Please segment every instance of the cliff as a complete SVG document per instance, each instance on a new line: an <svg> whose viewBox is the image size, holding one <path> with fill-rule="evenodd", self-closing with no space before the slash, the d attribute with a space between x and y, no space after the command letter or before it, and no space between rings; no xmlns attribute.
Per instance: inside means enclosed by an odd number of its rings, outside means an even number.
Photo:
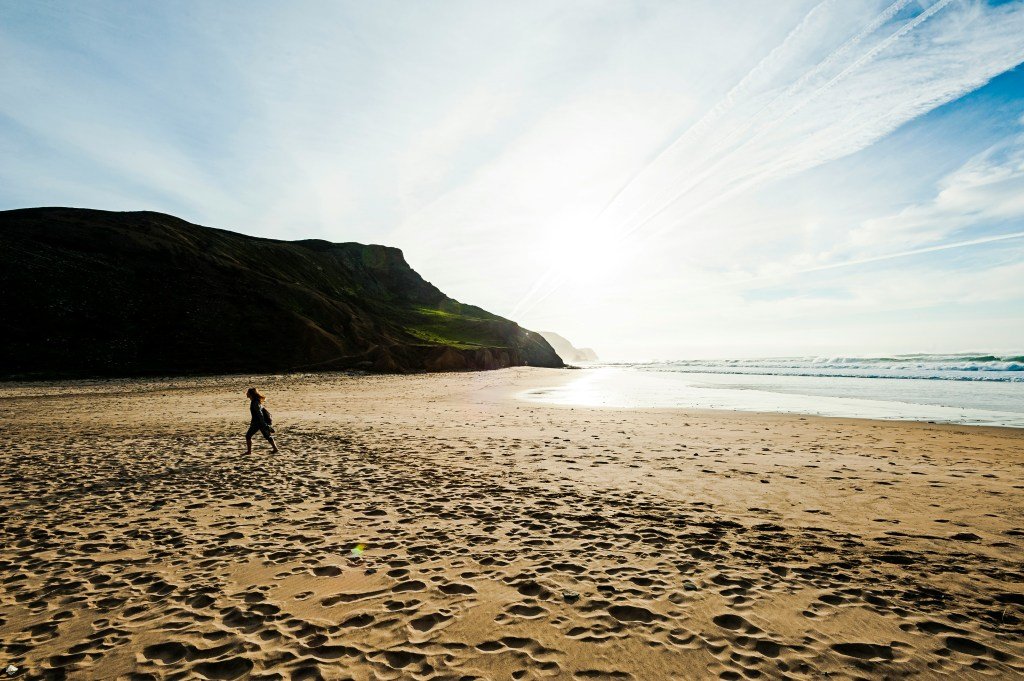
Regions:
<svg viewBox="0 0 1024 681"><path fill-rule="evenodd" d="M0 271L0 310L6 330L0 337L0 377L29 377L165 375L361 369L382 372L477 370L522 365L562 367L561 359L541 336L482 309L452 300L414 271L397 248L316 240L286 241L257 238L189 223L172 216L151 212L122 213L68 208L35 208L0 212L0 238L5 262Z"/></svg>
<svg viewBox="0 0 1024 681"><path fill-rule="evenodd" d="M594 350L590 348L576 348L564 337L556 333L548 331L540 331L539 334L548 342L564 362L598 361L598 358Z"/></svg>

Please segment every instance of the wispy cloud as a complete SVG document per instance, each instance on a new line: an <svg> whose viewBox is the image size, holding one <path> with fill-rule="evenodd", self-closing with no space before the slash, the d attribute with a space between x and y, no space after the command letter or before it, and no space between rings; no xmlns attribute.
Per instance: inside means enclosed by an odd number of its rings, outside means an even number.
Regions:
<svg viewBox="0 0 1024 681"><path fill-rule="evenodd" d="M595 220L591 229L618 242L676 230L696 231L716 224L705 215L717 206L758 187L863 149L908 121L973 89L1024 60L1024 8L1018 4L995 7L939 0L924 7L896 1L868 19L853 34L805 71L801 67L827 40L841 37L850 17L826 4L818 5L785 39L706 115L632 178ZM525 313L559 287L568 274L556 267L542 276L515 308L515 313Z"/></svg>
<svg viewBox="0 0 1024 681"><path fill-rule="evenodd" d="M862 252L876 252L881 248L896 248L937 241L966 228L978 225L997 225L1024 217L1024 135L1018 135L990 147L973 157L959 169L942 180L936 196L928 201L911 205L892 215L869 220L851 232L846 247Z"/></svg>

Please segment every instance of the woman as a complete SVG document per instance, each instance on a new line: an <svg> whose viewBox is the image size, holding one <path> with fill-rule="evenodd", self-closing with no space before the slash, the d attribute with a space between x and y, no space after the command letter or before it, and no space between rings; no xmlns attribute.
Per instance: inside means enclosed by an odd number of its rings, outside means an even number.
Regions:
<svg viewBox="0 0 1024 681"><path fill-rule="evenodd" d="M251 456L252 450L252 437L257 431L261 432L264 437L272 446L272 453L277 453L278 449L274 440L271 434L273 430L266 420L262 403L265 401L265 396L258 391L254 386L247 389L246 395L250 400L251 423L246 435L247 450L246 454Z"/></svg>

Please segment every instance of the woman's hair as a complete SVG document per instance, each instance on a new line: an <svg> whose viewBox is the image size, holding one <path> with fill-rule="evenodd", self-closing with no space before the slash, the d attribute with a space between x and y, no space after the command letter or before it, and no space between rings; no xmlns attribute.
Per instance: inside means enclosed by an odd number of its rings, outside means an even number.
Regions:
<svg viewBox="0 0 1024 681"><path fill-rule="evenodd" d="M246 396L251 400L256 398L261 403L265 401L265 397L259 390L254 387L250 387L246 392Z"/></svg>

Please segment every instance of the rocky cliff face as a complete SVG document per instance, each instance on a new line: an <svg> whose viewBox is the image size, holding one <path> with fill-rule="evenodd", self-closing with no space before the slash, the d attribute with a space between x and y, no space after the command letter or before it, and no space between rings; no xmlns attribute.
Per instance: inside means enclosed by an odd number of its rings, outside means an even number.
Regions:
<svg viewBox="0 0 1024 681"><path fill-rule="evenodd" d="M382 246L312 240L290 242L257 238L191 224L175 217L151 212L120 213L68 208L39 208L0 212L0 242L4 250L4 265L0 270L0 310L6 329L0 336L0 375L7 377L108 376L361 369L384 372L479 370L521 365L560 367L563 363L544 338L485 310L450 299L409 267L399 249Z"/></svg>
<svg viewBox="0 0 1024 681"><path fill-rule="evenodd" d="M573 346L569 340L556 333L548 331L542 331L538 332L553 348L563 361L568 362L599 361L594 349L589 348L577 348Z"/></svg>

